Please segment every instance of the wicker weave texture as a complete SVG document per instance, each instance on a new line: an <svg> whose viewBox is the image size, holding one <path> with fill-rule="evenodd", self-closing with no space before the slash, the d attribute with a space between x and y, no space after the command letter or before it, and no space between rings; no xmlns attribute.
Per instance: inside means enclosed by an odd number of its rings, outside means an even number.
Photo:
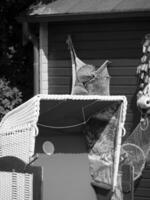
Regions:
<svg viewBox="0 0 150 200"><path fill-rule="evenodd" d="M0 172L0 199L3 200L33 200L33 175L31 174L27 174L12 172Z"/></svg>

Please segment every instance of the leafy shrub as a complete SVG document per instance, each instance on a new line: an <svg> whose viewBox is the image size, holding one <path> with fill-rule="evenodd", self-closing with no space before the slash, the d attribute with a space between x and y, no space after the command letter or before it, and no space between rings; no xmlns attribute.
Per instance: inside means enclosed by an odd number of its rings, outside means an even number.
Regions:
<svg viewBox="0 0 150 200"><path fill-rule="evenodd" d="M22 100L22 94L16 87L12 87L10 86L10 82L5 79L6 78L1 78L0 81L0 121L2 118L6 113L14 108L20 104L21 104Z"/></svg>

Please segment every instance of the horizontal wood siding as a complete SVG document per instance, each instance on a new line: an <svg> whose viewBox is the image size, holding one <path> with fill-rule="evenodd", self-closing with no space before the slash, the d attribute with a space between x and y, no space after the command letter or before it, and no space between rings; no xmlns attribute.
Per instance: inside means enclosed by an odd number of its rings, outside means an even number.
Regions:
<svg viewBox="0 0 150 200"><path fill-rule="evenodd" d="M141 178L138 181L137 179L137 183L135 185L134 200L149 200L150 198L150 165L148 166L146 166L145 169L142 174Z"/></svg>
<svg viewBox="0 0 150 200"><path fill-rule="evenodd" d="M144 37L144 35L150 32L150 19L146 19L140 20L128 19L116 20L100 20L79 22L75 21L73 22L49 23L49 32L48 49L49 71L48 79L49 81L49 93L54 94L70 94L71 86L71 67L70 54L66 43L67 35L70 34L72 38L78 57L88 63L96 65L97 67L101 65L105 59L109 59L112 63L108 69L111 76L111 88L110 86L111 95L126 95L128 99L128 112L127 116L126 125L127 133L130 134L137 124L140 118L139 113L136 107L136 86L137 82L136 77L136 68L139 64L140 58L142 55L142 49L141 42Z"/></svg>
<svg viewBox="0 0 150 200"><path fill-rule="evenodd" d="M109 21L101 21L103 20L88 22L82 22L57 23L55 25L51 24L49 26L49 37L50 35L49 44L49 58L54 59L69 59L68 49L65 43L66 38L68 34L71 34L77 51L81 58L87 59L91 59L118 58L139 58L141 54L141 41L144 35L150 32L149 21L135 21L126 19L122 21L118 20Z"/></svg>

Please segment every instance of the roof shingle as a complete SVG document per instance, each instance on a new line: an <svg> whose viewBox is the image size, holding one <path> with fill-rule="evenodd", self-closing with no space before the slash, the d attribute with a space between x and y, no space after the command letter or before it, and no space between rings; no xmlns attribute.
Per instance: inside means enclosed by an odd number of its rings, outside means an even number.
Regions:
<svg viewBox="0 0 150 200"><path fill-rule="evenodd" d="M97 13L116 12L127 12L132 11L130 12L146 11L150 11L150 0L57 0L50 3L42 3L42 1L36 5L32 5L28 10L27 15L31 16L36 15L48 15L67 14L72 14L83 13L81 14L88 13Z"/></svg>

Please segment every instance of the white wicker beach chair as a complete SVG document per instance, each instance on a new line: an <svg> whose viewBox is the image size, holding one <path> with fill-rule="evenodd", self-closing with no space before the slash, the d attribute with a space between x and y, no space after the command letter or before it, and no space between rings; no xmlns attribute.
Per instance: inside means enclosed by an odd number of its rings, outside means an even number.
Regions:
<svg viewBox="0 0 150 200"><path fill-rule="evenodd" d="M0 188L1 200L33 200L32 188L32 184L33 178L32 174L27 174L12 172L1 171L0 174Z"/></svg>
<svg viewBox="0 0 150 200"><path fill-rule="evenodd" d="M39 105L39 101L37 97L31 99L25 103L6 114L2 120L0 124L0 157L7 156L13 156L19 158L25 162L25 163L29 163L31 161L33 154L34 156L35 137L37 136L38 132L37 126L36 123L38 119Z"/></svg>
<svg viewBox="0 0 150 200"><path fill-rule="evenodd" d="M122 96L109 96L91 95L87 96L77 95L44 95L40 94L35 96L25 103L8 113L2 120L0 124L0 157L7 156L14 156L19 158L26 163L28 163L33 159L35 146L35 139L38 134L38 127L48 128L48 130L61 129L66 130L71 128L75 131L83 128L90 116L99 110L110 105L115 102L120 102L120 114L116 138L114 157L114 169L112 185L114 191L117 184L117 179L118 175L120 154L122 133L124 128L124 121L125 123L127 104L126 97Z"/></svg>
<svg viewBox="0 0 150 200"><path fill-rule="evenodd" d="M41 194L42 172L41 167L32 167L25 164L24 162L17 158L7 156L9 157L4 157L0 158L0 199L3 200L41 200Z"/></svg>

